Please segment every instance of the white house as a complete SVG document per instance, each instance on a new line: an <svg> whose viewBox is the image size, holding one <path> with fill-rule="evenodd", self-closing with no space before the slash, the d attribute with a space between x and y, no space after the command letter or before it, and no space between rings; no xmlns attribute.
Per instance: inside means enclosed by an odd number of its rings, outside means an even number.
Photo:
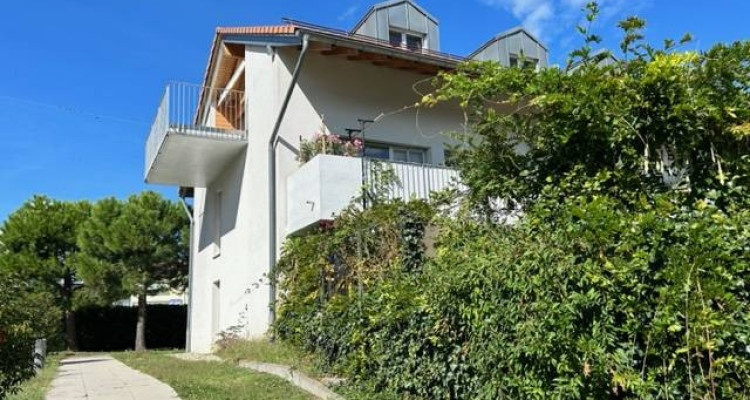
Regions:
<svg viewBox="0 0 750 400"><path fill-rule="evenodd" d="M450 184L456 173L445 166L446 133L462 130L464 117L459 108L448 105L418 110L412 106L422 98L419 92L429 90L429 79L441 71L454 69L464 58L440 52L439 20L411 0L396 0L374 5L351 32L289 20L278 26L217 27L203 84L168 84L146 144L145 179L149 183L179 186L182 197L193 197L188 351L209 352L218 333L236 326L248 338L264 336L274 315L275 290L265 278L279 254L280 245L286 237L330 218L357 196L370 171L371 158L390 164L400 179L392 189L391 196L423 197ZM519 60L545 67L547 49L525 30L517 28L496 36L469 57L481 60L494 60L509 66ZM321 155L302 165L298 160L301 139L310 140L322 127L347 139L350 135L364 140L364 158Z"/></svg>

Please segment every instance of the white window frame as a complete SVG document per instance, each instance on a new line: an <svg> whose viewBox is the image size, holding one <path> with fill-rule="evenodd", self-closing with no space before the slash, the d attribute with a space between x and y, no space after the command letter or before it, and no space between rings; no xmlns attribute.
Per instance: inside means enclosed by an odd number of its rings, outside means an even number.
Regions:
<svg viewBox="0 0 750 400"><path fill-rule="evenodd" d="M415 51L419 51L423 50L428 49L428 35L421 33L406 30L392 27L389 27L389 43L391 43L390 38L391 32L398 33L401 35L401 41L399 45L402 49L403 48ZM407 36L412 36L420 38L422 42L421 48L417 49L412 49L407 46Z"/></svg>
<svg viewBox="0 0 750 400"><path fill-rule="evenodd" d="M366 143L366 147L372 147L387 148L389 154L388 161L401 163L405 163L423 165L430 165L429 154L429 149L422 147L397 144L391 144L379 142L373 142L371 143ZM408 161L410 152L418 152L422 154L422 162L420 163ZM399 161L395 159L395 152L400 150L407 152L407 161Z"/></svg>
<svg viewBox="0 0 750 400"><path fill-rule="evenodd" d="M532 65L525 65L528 64L533 63L533 68L538 71L540 63L539 59L531 57L525 57L521 54L509 53L509 61L508 65L511 67L530 67ZM512 65L512 61L515 60L516 65ZM522 66L520 64L523 59L524 65Z"/></svg>

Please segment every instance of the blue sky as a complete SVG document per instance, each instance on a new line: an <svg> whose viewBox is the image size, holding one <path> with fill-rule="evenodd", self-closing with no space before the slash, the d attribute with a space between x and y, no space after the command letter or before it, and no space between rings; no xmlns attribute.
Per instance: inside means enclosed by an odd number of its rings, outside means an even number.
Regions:
<svg viewBox="0 0 750 400"><path fill-rule="evenodd" d="M122 197L149 188L158 190L174 198L175 188L148 186L143 183L143 146L164 82L174 80L200 83L215 25L277 24L283 15L348 30L374 1L364 0L321 1L195 0L37 0L4 2L0 16L0 160L0 220L36 192L62 199L96 199L111 195ZM580 42L573 32L583 0L423 0L419 3L440 19L443 50L461 55L472 51L494 34L522 23L548 43L551 63L564 63L566 53ZM655 44L667 37L679 38L684 32L691 32L696 40L689 48L705 48L716 42L750 38L750 26L745 19L750 13L750 0L602 0L603 16L597 28L608 46L615 48L620 34L614 27L618 18L635 13L648 19L647 35Z"/></svg>

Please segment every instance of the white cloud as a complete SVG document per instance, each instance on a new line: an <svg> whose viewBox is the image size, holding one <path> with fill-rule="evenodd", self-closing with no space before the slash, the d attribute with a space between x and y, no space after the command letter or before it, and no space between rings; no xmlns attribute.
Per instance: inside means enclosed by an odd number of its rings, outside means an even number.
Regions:
<svg viewBox="0 0 750 400"><path fill-rule="evenodd" d="M516 18L521 21L521 25L544 41L549 41L555 39L562 34L573 34L576 23L582 18L583 14L581 10L589 0L478 0L485 4L509 12ZM605 23L615 18L621 17L624 11L634 12L651 0L599 0L601 11L598 23Z"/></svg>
<svg viewBox="0 0 750 400"><path fill-rule="evenodd" d="M338 21L343 21L348 20L353 17L358 10L360 8L356 5L351 5L353 6L348 7L343 13L338 16Z"/></svg>

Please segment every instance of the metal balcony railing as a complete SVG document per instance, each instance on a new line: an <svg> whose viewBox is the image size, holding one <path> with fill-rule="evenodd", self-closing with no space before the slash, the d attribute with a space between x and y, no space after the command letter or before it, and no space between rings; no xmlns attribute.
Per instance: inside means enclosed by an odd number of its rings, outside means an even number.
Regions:
<svg viewBox="0 0 750 400"><path fill-rule="evenodd" d="M367 158L363 158L366 186L372 195L379 195L385 190L384 196L390 199L402 199L406 200L417 199L429 200L434 192L438 192L447 189L461 187L458 171L447 167L425 164L419 164ZM388 179L388 175L396 179Z"/></svg>
<svg viewBox="0 0 750 400"><path fill-rule="evenodd" d="M216 88L180 82L173 82L168 84L160 103L146 143L145 171L149 171L157 157L167 135L171 133L223 140L236 140L243 141L247 139L245 111L245 97L243 91L221 88Z"/></svg>

